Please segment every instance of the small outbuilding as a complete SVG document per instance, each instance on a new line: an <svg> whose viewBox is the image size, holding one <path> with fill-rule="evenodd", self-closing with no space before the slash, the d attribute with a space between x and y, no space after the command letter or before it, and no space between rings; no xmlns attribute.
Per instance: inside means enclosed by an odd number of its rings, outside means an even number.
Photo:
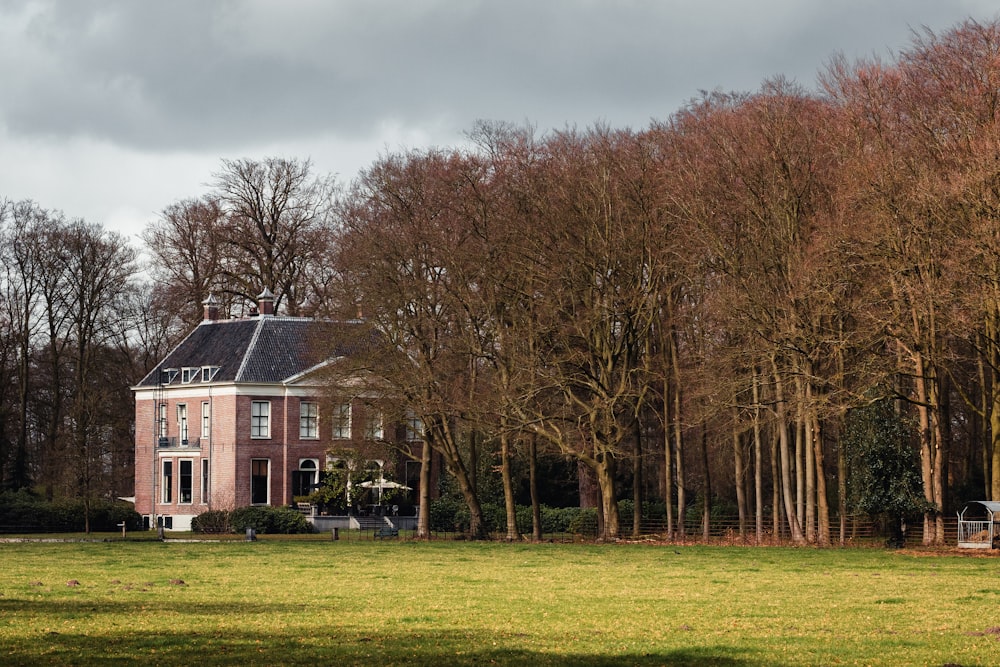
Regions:
<svg viewBox="0 0 1000 667"><path fill-rule="evenodd" d="M969 501L958 514L958 548L986 549L1000 548L1000 502L994 501Z"/></svg>

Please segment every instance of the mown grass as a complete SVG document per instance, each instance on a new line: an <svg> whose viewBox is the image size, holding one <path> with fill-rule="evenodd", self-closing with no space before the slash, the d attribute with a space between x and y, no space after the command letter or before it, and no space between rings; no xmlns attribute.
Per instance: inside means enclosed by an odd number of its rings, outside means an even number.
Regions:
<svg viewBox="0 0 1000 667"><path fill-rule="evenodd" d="M869 549L849 550L621 545L378 542L263 540L258 542L186 543L133 542L0 544L0 664L248 664L441 665L445 664L708 665L997 665L1000 656L1000 559L945 554L923 555Z"/></svg>

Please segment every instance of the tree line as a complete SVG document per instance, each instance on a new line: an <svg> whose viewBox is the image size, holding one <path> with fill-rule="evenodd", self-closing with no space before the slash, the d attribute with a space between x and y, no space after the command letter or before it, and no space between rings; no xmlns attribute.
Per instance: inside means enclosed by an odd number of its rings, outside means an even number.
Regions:
<svg viewBox="0 0 1000 667"><path fill-rule="evenodd" d="M665 501L667 533L682 537L692 505L700 506L705 531L714 505L733 505L743 534L784 533L797 543L829 544L834 524L860 509L874 513L873 480L856 469L892 454L896 500L880 507L924 514L924 541L942 543L945 513L965 499L1000 498L1000 172L1000 23L968 21L942 33L920 32L893 61L832 59L814 92L777 77L751 93L706 93L641 131L597 126L538 134L530 127L481 121L463 146L384 154L344 189L313 173L309 160L281 159L223 161L208 194L169 205L143 234L149 277L139 275L137 253L116 235L21 201L3 207L4 299L0 409L3 480L14 487L34 483L68 492L117 493L126 482L131 404L127 389L201 316L201 302L212 293L237 315L266 286L283 314L365 319L385 344L357 357L348 372L365 374L422 422L425 439L444 462L468 508L473 533L482 532L479 471L485 459L502 479L509 537L516 537L514 476L526 466L533 498L547 481L536 473L539 457L556 456L578 463L605 537L627 533L617 505L626 489L633 501L632 531L638 531L644 500ZM884 426L869 438L855 437L865 414ZM871 447L883 435L903 446Z"/></svg>

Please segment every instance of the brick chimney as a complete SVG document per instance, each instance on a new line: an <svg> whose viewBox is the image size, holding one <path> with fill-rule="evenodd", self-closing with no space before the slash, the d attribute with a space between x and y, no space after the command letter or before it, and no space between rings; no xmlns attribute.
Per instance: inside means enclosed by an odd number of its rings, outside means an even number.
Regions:
<svg viewBox="0 0 1000 667"><path fill-rule="evenodd" d="M204 311L204 321L215 321L219 319L219 302L211 292L203 303Z"/></svg>
<svg viewBox="0 0 1000 667"><path fill-rule="evenodd" d="M261 316L270 316L274 315L274 295L269 289L265 287L261 294L258 297L258 308Z"/></svg>

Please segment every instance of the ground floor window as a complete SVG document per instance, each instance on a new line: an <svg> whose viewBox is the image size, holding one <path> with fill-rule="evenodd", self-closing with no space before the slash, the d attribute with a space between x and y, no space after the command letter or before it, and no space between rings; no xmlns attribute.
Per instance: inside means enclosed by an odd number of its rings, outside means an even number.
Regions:
<svg viewBox="0 0 1000 667"><path fill-rule="evenodd" d="M269 459L252 459L251 464L251 504L260 505L268 504L269 488Z"/></svg>
<svg viewBox="0 0 1000 667"><path fill-rule="evenodd" d="M173 486L173 460L164 460L162 463L161 490L161 499L163 503L171 503L173 500L172 494Z"/></svg>
<svg viewBox="0 0 1000 667"><path fill-rule="evenodd" d="M189 504L193 502L193 460L179 460L178 503Z"/></svg>
<svg viewBox="0 0 1000 667"><path fill-rule="evenodd" d="M299 462L299 469L293 472L292 476L293 488L293 496L306 496L315 491L318 484L318 476L319 472L317 459L304 459Z"/></svg>

